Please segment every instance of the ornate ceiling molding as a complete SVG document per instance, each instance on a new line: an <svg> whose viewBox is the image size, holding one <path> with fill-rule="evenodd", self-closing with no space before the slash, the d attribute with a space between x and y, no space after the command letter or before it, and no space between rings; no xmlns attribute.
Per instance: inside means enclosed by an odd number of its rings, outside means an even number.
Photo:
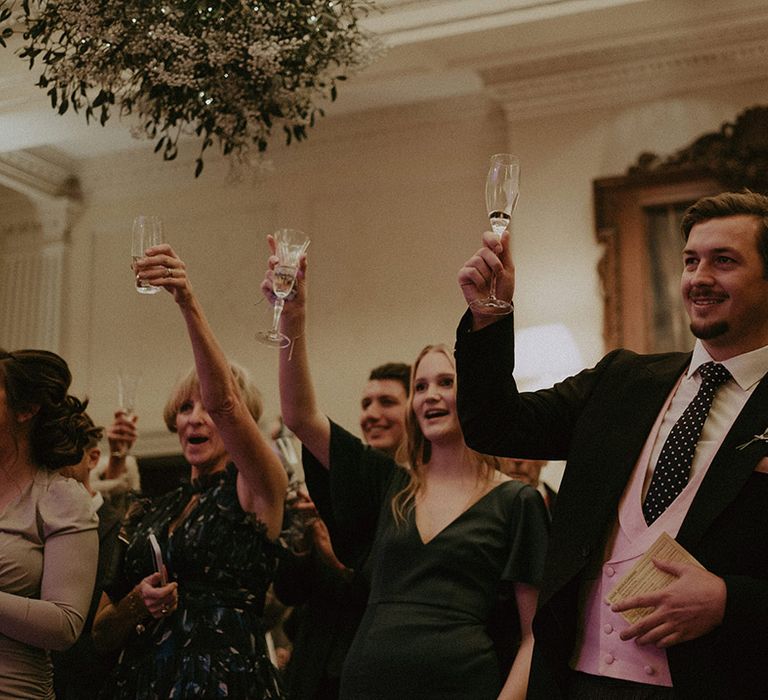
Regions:
<svg viewBox="0 0 768 700"><path fill-rule="evenodd" d="M421 103L428 106L462 97L486 97L502 107L510 121L620 106L728 84L764 79L768 72L768 6L761 0L742 0L732 4L708 0L697 3L668 3L677 13L667 22L660 15L667 0L376 0L381 13L374 12L365 23L393 48L378 62L345 85L338 102L328 106L329 122L345 115L377 110L388 115L393 107ZM51 128L52 111L22 61L9 48L0 52L0 133L7 149L27 144L55 143L78 159L126 149L146 150L141 142L129 141L125 128L96 132L80 125L75 129L62 122Z"/></svg>
<svg viewBox="0 0 768 700"><path fill-rule="evenodd" d="M71 169L57 162L29 150L0 153L0 184L14 190L35 198L52 198L56 199L63 197L74 199L78 198L77 180Z"/></svg>
<svg viewBox="0 0 768 700"><path fill-rule="evenodd" d="M429 0L377 0L376 5L382 12L374 12L364 23L366 27L375 32L390 46L408 44L472 32L497 29L503 27L640 2L645 0Z"/></svg>
<svg viewBox="0 0 768 700"><path fill-rule="evenodd" d="M520 60L480 71L488 90L503 106L510 121L585 110L613 107L682 93L686 91L762 78L768 73L768 12L759 17L735 18L732 22L713 25L672 35L627 37L610 45L577 49L558 55L526 61Z"/></svg>
<svg viewBox="0 0 768 700"><path fill-rule="evenodd" d="M79 184L71 169L49 149L40 149L36 152L22 150L0 154L0 200L3 204L5 216L0 226L0 237L4 240L5 250L28 247L36 236L46 245L58 244L65 241L73 222L79 213L81 205ZM2 187L12 192L2 196Z"/></svg>

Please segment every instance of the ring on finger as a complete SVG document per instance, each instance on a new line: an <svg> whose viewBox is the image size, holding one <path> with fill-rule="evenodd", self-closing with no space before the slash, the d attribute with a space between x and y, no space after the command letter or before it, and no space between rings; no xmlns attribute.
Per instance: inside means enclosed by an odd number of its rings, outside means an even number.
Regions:
<svg viewBox="0 0 768 700"><path fill-rule="evenodd" d="M173 276L173 272L171 268L165 266L164 271L164 278L168 278Z"/></svg>

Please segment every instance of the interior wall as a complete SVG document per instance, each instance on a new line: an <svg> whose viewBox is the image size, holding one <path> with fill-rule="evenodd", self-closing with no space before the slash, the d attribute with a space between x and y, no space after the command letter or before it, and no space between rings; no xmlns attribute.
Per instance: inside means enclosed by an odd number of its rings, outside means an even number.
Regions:
<svg viewBox="0 0 768 700"><path fill-rule="evenodd" d="M562 321L573 331L586 363L594 364L602 354L602 307L596 267L601 252L595 241L592 188L593 179L624 174L641 152L648 151L667 156L685 147L702 134L719 130L722 123L732 122L743 109L768 101L768 87L762 82L728 86L705 92L692 92L646 103L545 118L510 125L510 149L520 154L523 165L521 196L516 216L515 255L517 263L516 318L519 326Z"/></svg>
<svg viewBox="0 0 768 700"><path fill-rule="evenodd" d="M115 374L119 367L143 373L138 402L145 447L153 451L173 447L174 439L163 441L162 406L175 378L192 363L182 320L169 295L141 296L134 292L127 247L132 216L141 212L158 214L165 220L167 238L187 263L193 284L219 338L232 359L248 368L264 394L267 418L278 413L276 383L277 351L255 343L254 332L270 323L272 309L262 302L259 288L267 258L266 234L280 226L298 227L310 234L310 292L308 332L320 405L333 417L356 430L360 389L371 366L390 360L410 360L426 342L452 342L454 326L464 307L455 276L462 262L477 247L485 222L483 192L487 155L505 148L505 124L500 109L484 101L471 100L392 110L323 122L308 142L272 151L272 173L236 184L226 183L226 165L208 157L202 178L194 181L191 163L167 164L150 155L126 154L84 164L80 174L85 199L84 213L73 231L73 246L91 250L91 266L86 275L76 273L70 278L90 287L90 310L73 309L69 340L80 388L92 397L92 411L98 422L108 421L115 403Z"/></svg>
<svg viewBox="0 0 768 700"><path fill-rule="evenodd" d="M134 293L128 248L131 217L140 212L163 216L168 239L187 263L192 283L227 353L250 370L264 394L267 418L278 413L276 382L277 352L254 342L254 333L269 324L271 313L258 291L267 255L266 234L280 226L298 227L310 234L310 297L308 335L319 404L332 417L356 432L359 392L370 367L389 360L411 360L426 342L453 342L454 327L464 308L455 277L462 262L473 253L486 226L483 191L488 155L510 149L522 160L521 196L514 222L514 252L517 269L516 318L519 327L562 321L573 331L586 364L593 364L602 354L602 309L596 269L600 251L595 241L592 207L592 180L623 173L643 150L667 155L768 97L763 83L732 86L712 93L693 92L650 103L508 123L499 105L477 96L327 119L312 131L308 142L271 150L272 172L234 184L226 180L227 164L210 155L201 178L193 179L194 143L183 145L184 161L165 164L148 148L81 163L84 209L73 230L66 346L79 391L91 395L95 420L107 423L116 400L115 373L120 368L143 372L138 402L142 439L138 453L168 451L176 444L161 423L162 406L175 378L192 363L182 320L169 295L142 296Z"/></svg>

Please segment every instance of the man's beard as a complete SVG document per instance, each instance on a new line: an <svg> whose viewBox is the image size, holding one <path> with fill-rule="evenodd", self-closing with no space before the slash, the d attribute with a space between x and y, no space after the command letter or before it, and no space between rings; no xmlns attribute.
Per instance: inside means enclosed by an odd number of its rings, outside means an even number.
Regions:
<svg viewBox="0 0 768 700"><path fill-rule="evenodd" d="M708 340L716 338L723 335L728 332L729 326L727 321L718 321L710 324L697 324L692 321L689 327L692 333L695 337L704 340Z"/></svg>

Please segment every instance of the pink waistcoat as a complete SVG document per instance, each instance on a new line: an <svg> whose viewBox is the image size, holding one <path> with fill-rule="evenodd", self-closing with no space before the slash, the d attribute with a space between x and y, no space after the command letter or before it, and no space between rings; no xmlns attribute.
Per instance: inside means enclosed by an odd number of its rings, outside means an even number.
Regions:
<svg viewBox="0 0 768 700"><path fill-rule="evenodd" d="M605 599L609 593L660 535L663 530L675 538L707 469L699 468L681 493L662 515L648 528L642 512L643 487L648 463L662 420L677 389L677 384L666 401L647 440L620 501L618 511L618 521L606 548L607 555L597 577L585 585L580 617L584 624L571 664L577 671L655 685L672 686L666 651L651 644L640 646L634 640L622 641L618 633L631 625L618 613L613 613Z"/></svg>

